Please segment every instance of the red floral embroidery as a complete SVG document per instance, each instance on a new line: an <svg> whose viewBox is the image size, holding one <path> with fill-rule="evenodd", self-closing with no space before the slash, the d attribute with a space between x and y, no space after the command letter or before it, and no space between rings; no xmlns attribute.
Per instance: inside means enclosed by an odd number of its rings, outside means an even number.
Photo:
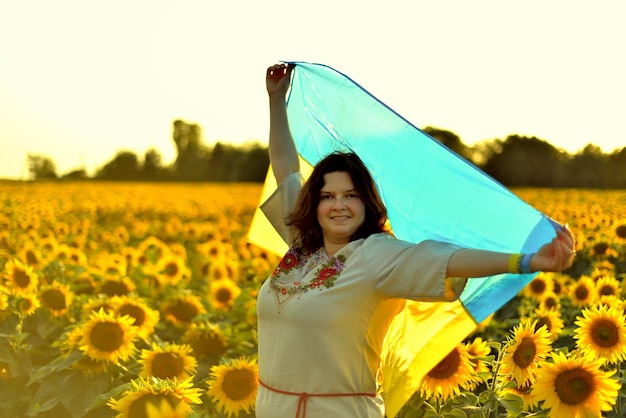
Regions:
<svg viewBox="0 0 626 418"><path fill-rule="evenodd" d="M285 255L280 262L280 268L283 270L289 270L295 267L298 263L298 257L293 252L289 251Z"/></svg>
<svg viewBox="0 0 626 418"><path fill-rule="evenodd" d="M337 274L337 270L335 268L331 267L327 267L320 270L318 274L318 279L322 280L323 281L332 277Z"/></svg>
<svg viewBox="0 0 626 418"><path fill-rule="evenodd" d="M274 271L270 280L270 287L279 295L291 297L291 296L304 293L311 289L319 288L320 289L333 287L335 281L339 276L345 265L346 258L343 254L335 257L326 258L326 262L317 265L318 268L314 278L307 283L296 281L290 284L279 281L279 277L284 275L296 268L304 266L313 257L319 257L319 252L309 256L303 256L298 253L292 248L290 248Z"/></svg>

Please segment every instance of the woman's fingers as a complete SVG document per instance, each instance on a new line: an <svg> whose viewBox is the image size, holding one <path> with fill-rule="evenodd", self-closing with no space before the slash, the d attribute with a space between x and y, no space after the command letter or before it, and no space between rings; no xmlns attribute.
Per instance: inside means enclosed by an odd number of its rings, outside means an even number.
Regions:
<svg viewBox="0 0 626 418"><path fill-rule="evenodd" d="M267 70L267 77L270 78L279 79L286 75L287 74L288 66L284 64L277 64L270 66Z"/></svg>

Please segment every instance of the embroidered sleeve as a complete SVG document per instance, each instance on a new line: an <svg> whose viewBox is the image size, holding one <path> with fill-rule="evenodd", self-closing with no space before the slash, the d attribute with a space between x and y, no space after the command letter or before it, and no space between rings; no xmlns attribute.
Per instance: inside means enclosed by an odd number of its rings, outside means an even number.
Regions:
<svg viewBox="0 0 626 418"><path fill-rule="evenodd" d="M367 239L363 246L363 253L366 273L371 280L375 291L380 297L393 297L427 301L441 301L446 300L445 284L445 274L450 256L462 247L439 241L429 240L416 244L400 240L385 234L378 234Z"/></svg>
<svg viewBox="0 0 626 418"><path fill-rule="evenodd" d="M261 204L260 208L275 229L290 247L293 242L293 237L290 230L285 224L285 219L294 209L296 200L303 183L303 178L300 172L294 172L285 179L281 183L271 196L266 201Z"/></svg>

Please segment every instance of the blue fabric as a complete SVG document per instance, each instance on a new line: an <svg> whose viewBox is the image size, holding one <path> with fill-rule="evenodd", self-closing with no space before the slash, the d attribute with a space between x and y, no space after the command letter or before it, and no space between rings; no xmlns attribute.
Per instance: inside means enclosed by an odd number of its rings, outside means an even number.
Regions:
<svg viewBox="0 0 626 418"><path fill-rule="evenodd" d="M437 239L468 247L507 252L533 252L555 236L556 223L517 197L508 189L419 129L345 75L325 65L301 62L291 62L296 65L293 73L287 108L290 125L300 156L313 165L333 151L352 151L358 154L371 171L386 206L393 231L398 238L413 242L429 239ZM470 280L460 299L478 324L513 297L533 279L534 275L511 275L505 274L482 280Z"/></svg>

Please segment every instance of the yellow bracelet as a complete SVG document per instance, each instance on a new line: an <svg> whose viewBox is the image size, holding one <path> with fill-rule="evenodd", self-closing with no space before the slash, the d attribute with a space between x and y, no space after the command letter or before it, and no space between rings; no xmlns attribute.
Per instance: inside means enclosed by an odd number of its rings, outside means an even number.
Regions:
<svg viewBox="0 0 626 418"><path fill-rule="evenodd" d="M509 273L514 274L520 274L520 263L523 256L523 254L519 253L514 253L509 257L508 264L508 269Z"/></svg>

